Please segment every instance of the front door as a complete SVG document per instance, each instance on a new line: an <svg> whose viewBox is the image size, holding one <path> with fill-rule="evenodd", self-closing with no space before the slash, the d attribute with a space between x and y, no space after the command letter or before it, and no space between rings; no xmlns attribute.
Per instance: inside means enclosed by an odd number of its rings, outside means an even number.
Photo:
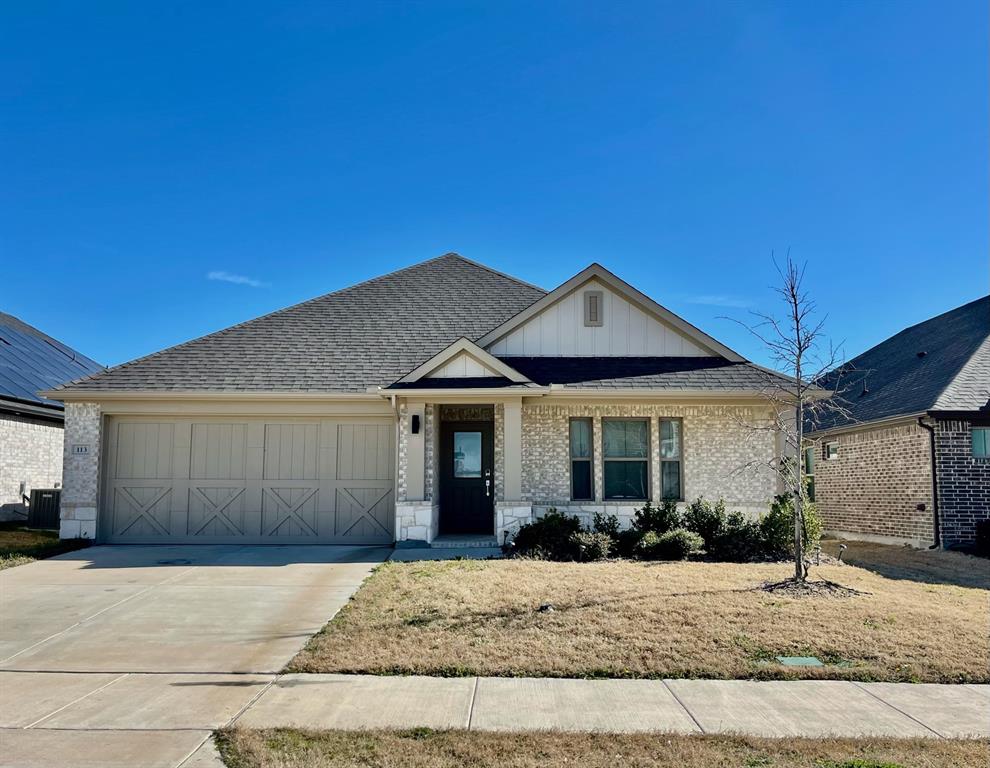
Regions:
<svg viewBox="0 0 990 768"><path fill-rule="evenodd" d="M440 534L476 534L489 536L494 534L493 426L491 421L442 422L440 448Z"/></svg>

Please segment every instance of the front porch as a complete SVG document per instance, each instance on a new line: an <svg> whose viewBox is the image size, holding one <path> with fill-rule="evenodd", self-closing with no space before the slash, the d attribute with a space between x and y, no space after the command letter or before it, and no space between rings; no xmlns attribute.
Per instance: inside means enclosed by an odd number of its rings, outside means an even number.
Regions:
<svg viewBox="0 0 990 768"><path fill-rule="evenodd" d="M406 401L399 405L397 501L395 530L397 547L464 547L466 542L485 547L501 546L524 523L532 521L532 503L521 500L522 406L520 397L513 401L490 403L445 403Z"/></svg>

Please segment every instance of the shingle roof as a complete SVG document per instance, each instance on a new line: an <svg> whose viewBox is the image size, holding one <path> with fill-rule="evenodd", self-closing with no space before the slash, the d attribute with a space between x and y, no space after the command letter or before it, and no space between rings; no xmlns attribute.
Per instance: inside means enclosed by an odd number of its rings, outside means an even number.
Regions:
<svg viewBox="0 0 990 768"><path fill-rule="evenodd" d="M784 387L790 382L787 378L748 362L732 362L723 358L705 357L499 357L502 361L540 385L558 384L570 388L595 389L680 389L714 391L737 390L767 390L773 387Z"/></svg>
<svg viewBox="0 0 990 768"><path fill-rule="evenodd" d="M16 401L61 410L63 404L38 396L38 391L50 389L64 382L103 370L99 364L82 354L13 316L0 312L0 400Z"/></svg>
<svg viewBox="0 0 990 768"><path fill-rule="evenodd" d="M394 381L462 336L474 340L545 295L543 290L451 253L348 288L346 288L110 369L71 385L71 390L358 392Z"/></svg>
<svg viewBox="0 0 990 768"><path fill-rule="evenodd" d="M817 428L823 429L930 411L964 411L989 410L990 392L990 295L908 328L858 356L824 378L820 385L836 391L836 397L851 418L834 414Z"/></svg>

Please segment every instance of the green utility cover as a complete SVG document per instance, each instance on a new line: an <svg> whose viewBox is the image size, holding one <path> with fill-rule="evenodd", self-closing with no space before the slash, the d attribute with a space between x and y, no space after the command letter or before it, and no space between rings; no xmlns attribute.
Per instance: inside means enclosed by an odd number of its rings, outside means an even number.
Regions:
<svg viewBox="0 0 990 768"><path fill-rule="evenodd" d="M804 666L817 667L824 666L822 661L815 657L800 657L778 656L777 661L784 665L791 666Z"/></svg>

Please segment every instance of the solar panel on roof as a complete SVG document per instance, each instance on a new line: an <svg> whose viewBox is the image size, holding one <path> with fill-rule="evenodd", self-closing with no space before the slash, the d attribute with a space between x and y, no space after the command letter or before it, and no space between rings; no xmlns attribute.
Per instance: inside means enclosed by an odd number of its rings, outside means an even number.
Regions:
<svg viewBox="0 0 990 768"><path fill-rule="evenodd" d="M37 391L49 389L63 383L103 370L103 366L9 314L0 313L0 397L61 408L61 404L39 396Z"/></svg>

